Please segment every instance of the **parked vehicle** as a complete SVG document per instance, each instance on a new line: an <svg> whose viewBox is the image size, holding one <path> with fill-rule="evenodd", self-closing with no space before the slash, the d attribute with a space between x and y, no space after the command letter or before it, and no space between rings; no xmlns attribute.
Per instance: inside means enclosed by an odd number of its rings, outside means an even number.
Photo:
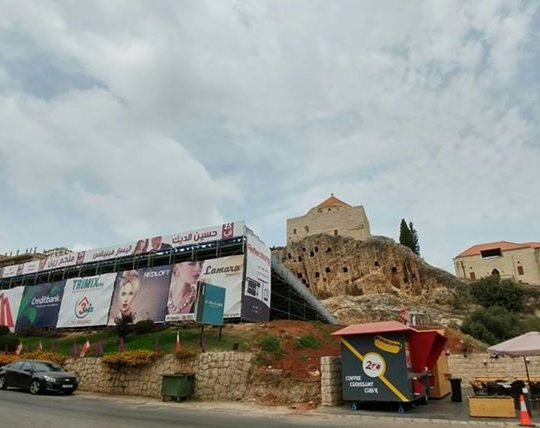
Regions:
<svg viewBox="0 0 540 428"><path fill-rule="evenodd" d="M73 373L67 372L59 365L51 361L33 360L20 360L4 366L0 370L0 389L4 390L9 387L13 387L23 389L28 389L31 394L37 394L41 392L48 391L60 392L64 394L72 394L78 387L79 381L78 376Z"/></svg>

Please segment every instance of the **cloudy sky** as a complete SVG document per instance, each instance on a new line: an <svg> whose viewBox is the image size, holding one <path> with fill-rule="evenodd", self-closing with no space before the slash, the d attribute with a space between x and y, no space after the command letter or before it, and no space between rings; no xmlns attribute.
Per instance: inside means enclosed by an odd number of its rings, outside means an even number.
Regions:
<svg viewBox="0 0 540 428"><path fill-rule="evenodd" d="M374 233L397 239L400 219L412 220L419 232L422 254L429 263L452 270L452 257L474 243L499 240L540 241L540 2L518 1L270 1L38 1L0 0L0 252L61 246L77 249L107 246L154 234L167 234L242 219L269 245L284 245L286 218L302 215L332 193L352 205L364 205Z"/></svg>

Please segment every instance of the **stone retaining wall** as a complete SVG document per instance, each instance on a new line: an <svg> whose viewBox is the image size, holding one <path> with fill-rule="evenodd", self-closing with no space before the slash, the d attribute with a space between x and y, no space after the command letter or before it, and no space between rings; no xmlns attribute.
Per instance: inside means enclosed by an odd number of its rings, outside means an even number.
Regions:
<svg viewBox="0 0 540 428"><path fill-rule="evenodd" d="M342 403L342 372L341 357L335 357L327 356L325 357L321 357L321 404L324 406L336 406Z"/></svg>
<svg viewBox="0 0 540 428"><path fill-rule="evenodd" d="M239 352L221 352L219 353L204 353L193 359L179 361L172 355L166 355L148 367L136 368L111 369L104 365L99 358L88 358L72 360L68 360L65 365L67 369L76 373L80 376L80 389L84 391L154 397L161 397L162 375L180 372L195 374L194 397L203 400L236 400L242 397L246 392L249 378L252 368L252 354Z"/></svg>
<svg viewBox="0 0 540 428"><path fill-rule="evenodd" d="M467 384L473 377L497 377L511 379L517 377L522 378L526 378L526 374L525 363L522 357L514 358L507 357L491 358L489 354L485 353L468 354L466 358L462 354L449 355L448 358L449 371L451 375L462 379L462 384ZM540 377L540 357L527 357L530 361L527 365L531 377Z"/></svg>

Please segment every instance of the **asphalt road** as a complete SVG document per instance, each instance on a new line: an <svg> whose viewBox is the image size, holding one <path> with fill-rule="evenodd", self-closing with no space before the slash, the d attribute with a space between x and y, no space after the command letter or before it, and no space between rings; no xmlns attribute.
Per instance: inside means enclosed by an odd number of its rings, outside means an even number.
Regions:
<svg viewBox="0 0 540 428"><path fill-rule="evenodd" d="M35 428L92 428L193 427L224 428L231 427L355 427L400 428L447 426L444 422L417 421L405 420L399 421L382 418L364 418L360 417L338 418L326 415L308 414L298 415L282 411L278 412L270 408L252 407L242 404L224 409L213 409L211 404L163 403L157 400L128 398L77 393L72 396L44 395L34 396L24 392L14 390L0 391L0 427Z"/></svg>

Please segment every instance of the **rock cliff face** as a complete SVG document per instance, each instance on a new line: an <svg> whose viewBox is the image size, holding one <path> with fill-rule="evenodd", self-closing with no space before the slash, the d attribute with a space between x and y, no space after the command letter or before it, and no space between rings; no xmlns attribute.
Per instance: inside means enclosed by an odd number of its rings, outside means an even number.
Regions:
<svg viewBox="0 0 540 428"><path fill-rule="evenodd" d="M456 277L442 270L429 265L407 248L386 237L373 237L364 241L360 241L350 238L322 234L308 237L279 250L282 261L334 314L341 322L358 322L392 318L405 306L410 310L418 311L418 316L428 317L427 321L447 323L451 320L458 321L450 307L455 288L464 285Z"/></svg>

